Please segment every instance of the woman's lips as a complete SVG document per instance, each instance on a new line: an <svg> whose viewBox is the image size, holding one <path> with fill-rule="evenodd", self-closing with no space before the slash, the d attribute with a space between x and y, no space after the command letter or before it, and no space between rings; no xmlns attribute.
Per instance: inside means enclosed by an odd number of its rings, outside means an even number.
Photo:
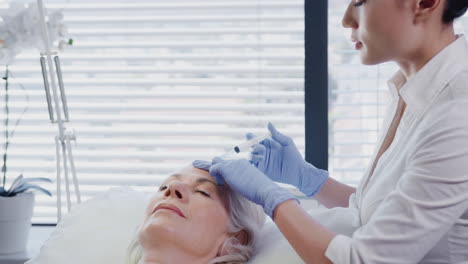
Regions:
<svg viewBox="0 0 468 264"><path fill-rule="evenodd" d="M153 210L153 214L157 211L161 209L162 210L168 210L172 212L177 214L182 217L185 218L185 216L179 208L173 205L169 204L162 203L164 204L160 204Z"/></svg>

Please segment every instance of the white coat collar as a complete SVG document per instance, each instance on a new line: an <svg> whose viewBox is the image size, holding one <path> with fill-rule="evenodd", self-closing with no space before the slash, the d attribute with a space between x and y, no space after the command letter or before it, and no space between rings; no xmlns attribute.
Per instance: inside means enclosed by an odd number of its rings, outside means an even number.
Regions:
<svg viewBox="0 0 468 264"><path fill-rule="evenodd" d="M408 81L400 70L387 82L390 93L394 100L397 98L399 93L407 105L407 108L417 115L421 114L426 108L432 100L446 85L455 75L464 69L468 68L468 43L463 35L457 35L457 39L431 59L424 67L411 78Z"/></svg>

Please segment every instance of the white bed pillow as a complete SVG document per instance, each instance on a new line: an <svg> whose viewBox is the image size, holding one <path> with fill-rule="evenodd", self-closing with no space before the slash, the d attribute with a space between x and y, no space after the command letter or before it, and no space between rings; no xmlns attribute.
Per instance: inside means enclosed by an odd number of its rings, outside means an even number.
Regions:
<svg viewBox="0 0 468 264"><path fill-rule="evenodd" d="M57 226L49 238L42 247L39 254L26 263L31 264L97 264L110 263L117 264L124 263L128 246L135 233L136 227L140 224L143 219L143 213L150 196L127 187L110 189L106 192L86 201L72 209L70 213L64 216L62 220Z"/></svg>
<svg viewBox="0 0 468 264"><path fill-rule="evenodd" d="M77 206L63 218L41 249L40 253L24 264L100 264L105 263L120 264L124 263L128 245L135 234L137 227L143 219L144 210L150 196L127 187L121 188L114 188L87 201ZM265 224L259 236L258 242L255 246L255 254L249 264L304 263L299 257L272 221L268 220ZM337 232L345 234L352 231L347 227L334 226L333 222L342 222L335 216L344 214L333 214L332 210L321 208L311 208L303 204L315 218ZM336 221L329 220L334 217Z"/></svg>
<svg viewBox="0 0 468 264"><path fill-rule="evenodd" d="M105 263L124 264L128 245L135 234L136 228L142 221L144 209L150 196L127 187L111 189L75 207L69 214L65 215L42 247L39 254L24 264L101 264ZM293 263L303 263L279 231L273 221L268 221L264 226L259 237L259 242L255 247L256 256L249 263L256 264Z"/></svg>
<svg viewBox="0 0 468 264"><path fill-rule="evenodd" d="M260 243L257 243L255 247L255 253L249 264L285 263L292 264L297 264L304 263L274 223L271 220L266 222L263 228L259 238ZM301 203L314 220L336 233L348 236L352 236L353 233L360 225L357 209L338 207L330 209L327 208L317 202L308 200L306 201L301 201Z"/></svg>
<svg viewBox="0 0 468 264"><path fill-rule="evenodd" d="M283 263L292 264L302 264L304 263L291 246L283 235L279 230L274 222L270 220L268 220L263 227L256 244L254 250L254 255L248 263L251 264L285 264Z"/></svg>

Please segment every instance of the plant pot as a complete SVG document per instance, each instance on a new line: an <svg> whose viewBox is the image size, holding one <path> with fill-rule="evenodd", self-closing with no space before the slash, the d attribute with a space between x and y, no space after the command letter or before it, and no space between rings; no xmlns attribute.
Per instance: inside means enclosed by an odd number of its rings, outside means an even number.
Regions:
<svg viewBox="0 0 468 264"><path fill-rule="evenodd" d="M0 197L0 254L9 254L22 252L26 251L26 248L29 232L31 225L31 220L33 212L34 202L34 194L30 192L24 192L12 197Z"/></svg>

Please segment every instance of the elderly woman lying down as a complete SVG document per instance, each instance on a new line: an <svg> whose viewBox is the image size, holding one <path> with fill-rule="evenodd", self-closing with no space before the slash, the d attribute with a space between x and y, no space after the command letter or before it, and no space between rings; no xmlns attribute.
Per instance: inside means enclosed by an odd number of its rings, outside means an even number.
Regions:
<svg viewBox="0 0 468 264"><path fill-rule="evenodd" d="M208 172L188 166L169 176L154 194L147 205L143 222L139 227L135 238L129 246L127 264L180 263L246 263L250 258L253 251L253 243L265 220L265 216L262 209L230 189L227 185L218 186Z"/></svg>

